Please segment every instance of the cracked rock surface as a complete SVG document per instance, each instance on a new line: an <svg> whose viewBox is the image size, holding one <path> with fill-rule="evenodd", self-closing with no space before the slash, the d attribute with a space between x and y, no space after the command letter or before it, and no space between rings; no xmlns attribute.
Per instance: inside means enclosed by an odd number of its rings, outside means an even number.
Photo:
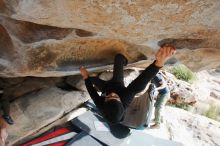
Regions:
<svg viewBox="0 0 220 146"><path fill-rule="evenodd" d="M147 1L142 0L132 1L128 0L122 1L113 0L109 1L90 0L86 1L71 1L65 0L61 1L45 0L0 0L0 77L7 77L36 76L46 77L53 76L62 76L78 74L78 67L82 65L89 67L92 70L97 70L111 63L115 54L122 53L128 58L130 63L136 62L147 58L146 64L153 60L155 50L160 45L164 43L172 43L179 49L171 61L183 63L195 71L219 67L220 43L220 19L219 15L220 11L220 1L216 0L197 1L197 0Z"/></svg>

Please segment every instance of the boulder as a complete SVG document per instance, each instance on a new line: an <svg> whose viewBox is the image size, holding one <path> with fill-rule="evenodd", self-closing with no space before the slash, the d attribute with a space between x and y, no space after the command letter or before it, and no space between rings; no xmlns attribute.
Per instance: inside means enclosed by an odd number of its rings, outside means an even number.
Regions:
<svg viewBox="0 0 220 146"><path fill-rule="evenodd" d="M220 89L219 91L220 85L220 80L219 75L212 74L208 71L204 71L206 70L199 72L196 73L197 77L197 80L194 82L193 87L197 90L195 90L198 96L200 101L207 101L211 99L219 100L220 98Z"/></svg>
<svg viewBox="0 0 220 146"><path fill-rule="evenodd" d="M14 100L17 98L30 93L35 92L39 90L44 88L48 88L55 85L60 82L62 82L62 78L45 78L27 77L23 77L21 78L1 78L0 81L0 87L4 89L4 93L3 97L5 98L9 98L10 100Z"/></svg>
<svg viewBox="0 0 220 146"><path fill-rule="evenodd" d="M74 75L79 73L79 67L83 65L89 68L90 71L96 71L100 69L106 69L106 65L112 64L114 56L118 53L122 53L128 58L130 63L133 63L142 60L148 60L144 63L147 65L154 59L154 54L159 45L166 43L170 43L176 46L178 50L172 61L183 63L195 71L219 67L220 44L219 13L220 2L211 0L201 1L189 0L188 2L175 0L171 1L126 1L121 2L117 1L108 2L106 1L63 1L41 0L37 1L31 0L28 1L24 0L14 1L0 0L0 72L0 77L11 77L34 76L42 77Z"/></svg>
<svg viewBox="0 0 220 146"><path fill-rule="evenodd" d="M198 99L195 88L189 83L178 79L173 75L172 74L167 72L163 72L163 73L165 77L165 81L166 79L169 89L170 89L171 97L169 101L170 103L177 104L187 104L194 105Z"/></svg>
<svg viewBox="0 0 220 146"><path fill-rule="evenodd" d="M124 83L126 87L140 74L139 70L137 68L134 68L130 69L126 69L124 72ZM106 71L108 72L104 72L99 75L99 78L103 80L107 81L111 79L113 75L113 72L111 71Z"/></svg>
<svg viewBox="0 0 220 146"><path fill-rule="evenodd" d="M81 75L78 75L74 76L68 76L65 81L65 82L71 86L76 88L77 89L83 91L87 91L84 80L83 79Z"/></svg>
<svg viewBox="0 0 220 146"><path fill-rule="evenodd" d="M199 146L204 145L208 146L219 145L220 141L220 122L215 121L206 117L195 114L193 114L184 110L170 107L166 107L165 113L164 116L165 123L164 124L167 128L169 132L170 138L172 140L180 142L187 146Z"/></svg>
<svg viewBox="0 0 220 146"><path fill-rule="evenodd" d="M74 91L70 92L64 91L55 87L52 87L47 89L43 89L37 92L32 93L22 97L14 101L11 105L11 115L15 121L15 125L9 126L8 132L9 136L7 140L8 145L12 145L29 135L33 134L43 127L54 122L55 121L71 111L76 108L87 100L89 99L89 97L88 93L84 92Z"/></svg>

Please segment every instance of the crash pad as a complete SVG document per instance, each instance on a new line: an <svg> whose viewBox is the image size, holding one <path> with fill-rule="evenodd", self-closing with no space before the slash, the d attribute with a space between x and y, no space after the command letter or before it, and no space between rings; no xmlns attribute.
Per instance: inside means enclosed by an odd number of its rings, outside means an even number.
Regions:
<svg viewBox="0 0 220 146"><path fill-rule="evenodd" d="M72 120L71 119L72 124L77 127L86 132L93 137L99 140L105 144L108 145L118 145L123 142L123 138L124 140L130 133L130 129L120 124L113 125L109 123L100 115L99 114L89 111L77 117ZM97 123L97 121L104 124L100 125L101 126L105 126L106 124L105 130L97 130L97 127L95 127L95 123ZM106 130L107 129L109 130Z"/></svg>
<svg viewBox="0 0 220 146"><path fill-rule="evenodd" d="M69 141L65 146L103 146L103 145L89 135L84 131L82 131Z"/></svg>

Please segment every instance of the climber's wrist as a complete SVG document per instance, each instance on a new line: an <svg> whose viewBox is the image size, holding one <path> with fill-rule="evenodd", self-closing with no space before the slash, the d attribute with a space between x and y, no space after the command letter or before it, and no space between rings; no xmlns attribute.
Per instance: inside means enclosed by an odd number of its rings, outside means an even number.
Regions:
<svg viewBox="0 0 220 146"><path fill-rule="evenodd" d="M156 60L155 62L155 66L159 67L160 68L164 66L164 62L160 60Z"/></svg>

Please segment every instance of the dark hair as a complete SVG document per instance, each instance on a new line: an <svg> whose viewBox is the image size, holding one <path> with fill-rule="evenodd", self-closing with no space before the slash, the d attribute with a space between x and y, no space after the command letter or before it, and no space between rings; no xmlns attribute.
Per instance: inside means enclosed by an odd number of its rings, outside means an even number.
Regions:
<svg viewBox="0 0 220 146"><path fill-rule="evenodd" d="M123 105L120 101L114 100L110 100L104 103L104 107L103 112L106 119L110 122L114 124L119 123L122 119L124 115L124 109Z"/></svg>

